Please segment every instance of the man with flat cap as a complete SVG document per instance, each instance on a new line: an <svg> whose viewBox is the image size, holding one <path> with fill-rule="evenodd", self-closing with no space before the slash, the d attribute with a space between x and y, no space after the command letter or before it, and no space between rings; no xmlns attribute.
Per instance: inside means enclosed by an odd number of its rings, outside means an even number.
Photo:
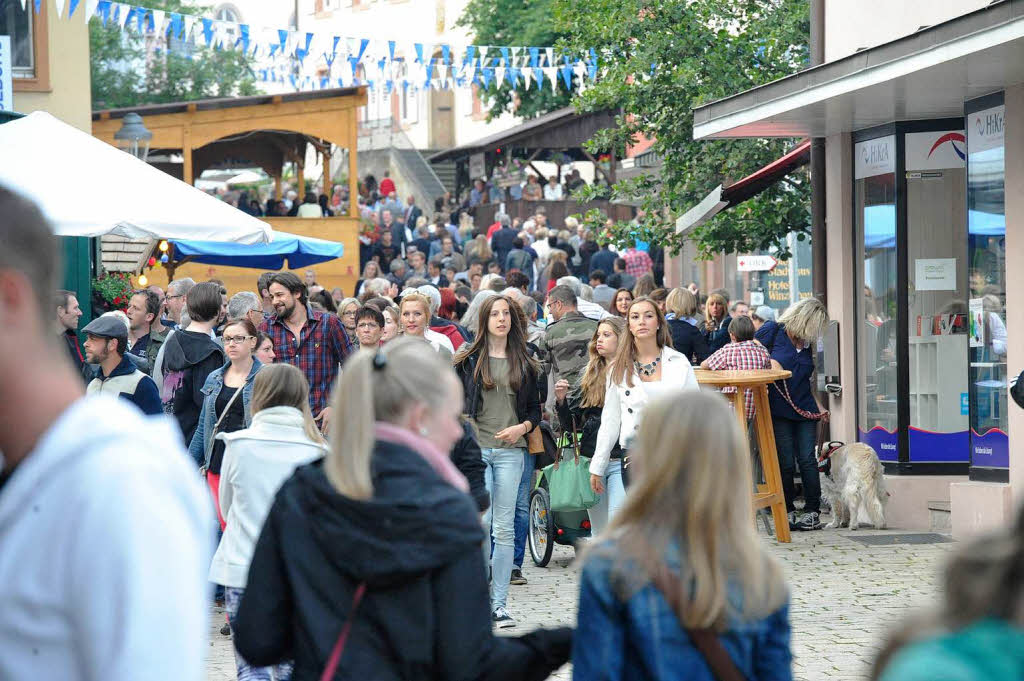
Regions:
<svg viewBox="0 0 1024 681"><path fill-rule="evenodd" d="M102 316L90 322L82 331L87 337L84 346L87 362L98 364L99 368L94 379L87 386L87 394L102 393L117 395L133 403L147 415L158 415L163 413L158 389L153 379L138 369L126 355L128 331L123 321L113 316Z"/></svg>

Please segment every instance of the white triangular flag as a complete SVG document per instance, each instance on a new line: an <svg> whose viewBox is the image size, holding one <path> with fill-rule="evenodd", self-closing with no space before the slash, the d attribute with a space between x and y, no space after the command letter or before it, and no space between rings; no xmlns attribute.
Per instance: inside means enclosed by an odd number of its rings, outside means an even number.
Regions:
<svg viewBox="0 0 1024 681"><path fill-rule="evenodd" d="M545 52L547 59L547 66L554 66L554 49L550 47L547 48L545 48Z"/></svg>
<svg viewBox="0 0 1024 681"><path fill-rule="evenodd" d="M118 19L119 29L124 30L125 26L127 22L131 7L128 5L121 3L116 3L118 10Z"/></svg>
<svg viewBox="0 0 1024 681"><path fill-rule="evenodd" d="M490 47L486 46L479 46L477 51L479 55L481 66L484 66L484 60Z"/></svg>
<svg viewBox="0 0 1024 681"><path fill-rule="evenodd" d="M558 79L558 69L555 67L544 67L543 71L547 79L551 84L553 92L557 92L558 84L557 77Z"/></svg>
<svg viewBox="0 0 1024 681"><path fill-rule="evenodd" d="M502 66L495 67L496 84L499 88L504 85L506 71L506 67Z"/></svg>
<svg viewBox="0 0 1024 681"><path fill-rule="evenodd" d="M521 72L523 76L524 80L525 89L528 90L530 86L533 76L532 68L522 68Z"/></svg>
<svg viewBox="0 0 1024 681"><path fill-rule="evenodd" d="M98 4L99 0L86 0L84 15L84 20L87 24L91 18L95 14ZM24 5L24 0L23 1L23 7Z"/></svg>
<svg viewBox="0 0 1024 681"><path fill-rule="evenodd" d="M164 23L166 15L165 11L152 9L154 32L158 37L164 35L163 30L165 25Z"/></svg>
<svg viewBox="0 0 1024 681"><path fill-rule="evenodd" d="M27 6L27 0L21 0L21 3L22 11L25 11Z"/></svg>
<svg viewBox="0 0 1024 681"><path fill-rule="evenodd" d="M449 77L450 67L446 65L442 64L437 67L439 71L439 73L441 80L446 81Z"/></svg>
<svg viewBox="0 0 1024 681"><path fill-rule="evenodd" d="M56 10L58 18L62 18L65 4L65 0L55 0Z"/></svg>

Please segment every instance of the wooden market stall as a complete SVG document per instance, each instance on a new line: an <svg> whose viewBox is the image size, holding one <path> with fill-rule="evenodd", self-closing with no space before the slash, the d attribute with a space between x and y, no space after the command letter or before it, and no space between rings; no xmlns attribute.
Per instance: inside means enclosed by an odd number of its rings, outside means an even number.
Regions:
<svg viewBox="0 0 1024 681"><path fill-rule="evenodd" d="M339 285L348 294L358 278L357 141L357 112L366 102L365 86L296 93L201 100L93 112L93 135L111 144L127 113L141 114L145 126L153 133L150 156L173 160L158 164L160 168L190 184L207 169L262 168L275 182L275 197L280 198L285 164L295 164L298 188L304 187L304 167L309 146L323 159L323 186L328 188L334 183L330 171L330 158L336 149L347 151L347 170L344 174L350 195L342 216L327 218L300 218L274 217L262 218L277 230L344 243L345 257L313 267L319 283L329 289ZM191 277L198 281L214 278L224 281L230 293L254 289L259 272L254 269L186 263L176 268L174 278ZM168 275L159 264L146 272L150 283L165 286ZM159 260L156 243L146 245Z"/></svg>

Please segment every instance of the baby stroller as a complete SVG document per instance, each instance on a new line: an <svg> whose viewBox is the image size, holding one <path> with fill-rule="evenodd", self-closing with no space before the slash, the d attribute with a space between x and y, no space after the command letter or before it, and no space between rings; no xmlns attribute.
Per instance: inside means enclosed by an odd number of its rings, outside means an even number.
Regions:
<svg viewBox="0 0 1024 681"><path fill-rule="evenodd" d="M535 487L530 496L529 511L528 542L532 560L539 567L546 567L550 561L555 544L567 545L575 547L578 541L591 537L591 524L586 510L561 511L552 511L548 480L549 462L553 464L555 455L565 460L573 458L573 450L571 446L561 446L557 443L549 426L545 421L541 425L545 448L540 470L535 473L538 477ZM562 439L571 439L571 435L565 434Z"/></svg>

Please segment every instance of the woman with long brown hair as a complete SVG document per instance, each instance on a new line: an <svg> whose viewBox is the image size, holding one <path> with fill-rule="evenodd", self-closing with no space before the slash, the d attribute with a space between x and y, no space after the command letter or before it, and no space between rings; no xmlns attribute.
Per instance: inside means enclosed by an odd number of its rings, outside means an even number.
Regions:
<svg viewBox="0 0 1024 681"><path fill-rule="evenodd" d="M746 438L725 400L716 394L675 389L649 404L635 444L636 461L631 493L604 533L596 537L583 562L572 670L576 679L726 679L710 671L694 640L720 638L725 654L738 670L737 679L792 679L787 590L780 564L769 555L752 521L751 468Z"/></svg>
<svg viewBox="0 0 1024 681"><path fill-rule="evenodd" d="M514 521L518 492L523 472L526 437L540 423L540 407L536 362L530 357L526 339L526 323L519 304L504 295L495 295L485 300L481 307L475 339L458 352L455 358L455 368L462 382L465 397L464 412L475 427L486 469L486 479L491 496L491 504L484 518L484 525L490 527L494 543L491 574L491 609L493 622L500 628L514 626L515 622L506 610L508 589L514 558Z"/></svg>
<svg viewBox="0 0 1024 681"><path fill-rule="evenodd" d="M605 494L604 480L614 446L617 442L624 452L623 468L628 469L631 443L639 426L646 404L661 394L678 389L695 390L699 389L691 364L684 356L672 348L668 326L661 311L650 298L637 298L630 304L626 316L626 328L619 340L617 351L608 370L608 383L595 450L590 466L592 488L599 494Z"/></svg>
<svg viewBox="0 0 1024 681"><path fill-rule="evenodd" d="M621 318L625 318L628 309L633 300L633 295L631 290L626 288L619 288L615 293L609 308L609 312L613 315Z"/></svg>
<svg viewBox="0 0 1024 681"><path fill-rule="evenodd" d="M625 330L626 324L624 318L609 316L602 320L596 329L588 346L589 361L582 376L578 390L571 390L567 380L561 379L555 383L556 410L563 429L574 431L580 437L580 454L589 457L593 457L600 425L607 384L608 367L618 348L619 339ZM607 517L615 513L624 500L625 492L621 474L621 447L616 442L612 450L602 483L605 490L599 503L588 511L594 535L600 533L607 524Z"/></svg>

